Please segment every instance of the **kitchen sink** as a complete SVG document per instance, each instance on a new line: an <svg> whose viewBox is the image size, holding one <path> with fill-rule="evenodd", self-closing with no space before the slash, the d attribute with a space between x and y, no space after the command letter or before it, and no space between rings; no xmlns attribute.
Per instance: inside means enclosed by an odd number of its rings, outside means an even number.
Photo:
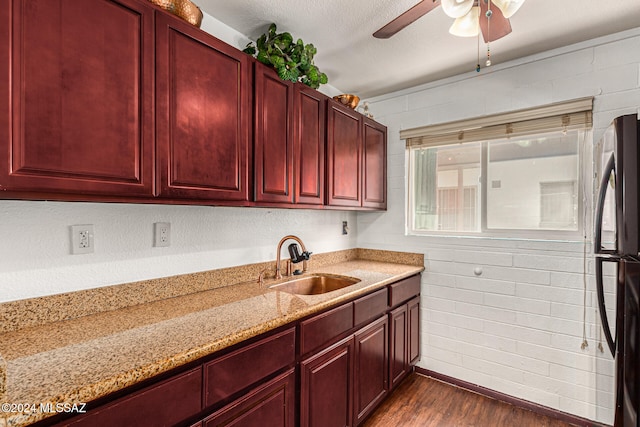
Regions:
<svg viewBox="0 0 640 427"><path fill-rule="evenodd" d="M291 280L285 282L273 285L268 288L299 295L315 295L322 294L341 289L360 282L360 279L346 276L322 274L315 274Z"/></svg>

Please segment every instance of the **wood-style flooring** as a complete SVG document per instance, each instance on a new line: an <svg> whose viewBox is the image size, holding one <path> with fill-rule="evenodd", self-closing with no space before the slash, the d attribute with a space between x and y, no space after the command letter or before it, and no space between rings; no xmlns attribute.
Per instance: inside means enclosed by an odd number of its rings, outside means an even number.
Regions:
<svg viewBox="0 0 640 427"><path fill-rule="evenodd" d="M450 427L459 426L492 427L568 427L573 425L551 418L453 386L419 374L413 373L391 394L363 425L365 427L413 426L420 427Z"/></svg>

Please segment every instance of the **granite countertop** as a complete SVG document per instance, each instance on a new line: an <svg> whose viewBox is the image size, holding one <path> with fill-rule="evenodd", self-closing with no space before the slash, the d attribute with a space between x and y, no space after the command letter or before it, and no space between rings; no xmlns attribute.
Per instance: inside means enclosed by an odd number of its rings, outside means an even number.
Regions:
<svg viewBox="0 0 640 427"><path fill-rule="evenodd" d="M307 274L318 272L354 277L361 281L342 289L319 295L296 295L268 288L277 282L268 278L262 287L254 280L97 313L18 329L0 334L0 362L6 361L6 379L4 395L0 385L0 402L31 405L88 402L205 356L250 338L422 271L424 265L356 259L312 268ZM36 410L26 413L2 411L0 415L0 427L27 425L54 414Z"/></svg>

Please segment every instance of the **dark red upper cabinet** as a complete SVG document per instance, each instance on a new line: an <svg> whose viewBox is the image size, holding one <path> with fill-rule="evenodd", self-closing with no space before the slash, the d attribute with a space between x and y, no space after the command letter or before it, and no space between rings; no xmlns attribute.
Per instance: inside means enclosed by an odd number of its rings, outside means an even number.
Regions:
<svg viewBox="0 0 640 427"><path fill-rule="evenodd" d="M0 9L0 147L3 164L0 168L0 189L4 191L129 196L151 196L153 191L153 87L154 65L153 26L154 12L152 6L133 0L9 0Z"/></svg>
<svg viewBox="0 0 640 427"><path fill-rule="evenodd" d="M387 178L386 173L387 169L386 162L387 131L386 127L368 118L364 118L364 126L363 185L362 206L365 207L379 209L386 209Z"/></svg>
<svg viewBox="0 0 640 427"><path fill-rule="evenodd" d="M323 205L325 201L325 149L326 109L327 97L319 92L303 84L299 83L294 85L295 105L294 152L295 202L300 203L318 205Z"/></svg>
<svg viewBox="0 0 640 427"><path fill-rule="evenodd" d="M327 188L328 194L327 204L332 206L355 207L360 207L362 203L361 187L362 183L362 148L363 144L362 131L362 124L363 116L355 111L329 99L327 111Z"/></svg>
<svg viewBox="0 0 640 427"><path fill-rule="evenodd" d="M251 107L250 57L187 23L159 11L156 17L156 73L157 173L159 197L181 198L217 201L249 201L249 183Z"/></svg>
<svg viewBox="0 0 640 427"><path fill-rule="evenodd" d="M254 69L254 154L255 202L270 202L293 203L293 136L291 119L294 110L293 83L280 78L274 69L256 61Z"/></svg>

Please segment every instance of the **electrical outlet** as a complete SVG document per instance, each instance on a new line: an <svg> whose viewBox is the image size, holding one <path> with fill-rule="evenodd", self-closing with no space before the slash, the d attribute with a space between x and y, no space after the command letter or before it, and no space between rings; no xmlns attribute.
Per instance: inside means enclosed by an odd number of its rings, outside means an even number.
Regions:
<svg viewBox="0 0 640 427"><path fill-rule="evenodd" d="M349 231L348 222L346 221L342 221L342 233L343 235L347 235Z"/></svg>
<svg viewBox="0 0 640 427"><path fill-rule="evenodd" d="M71 253L74 254L94 253L94 230L92 224L84 224L82 225L74 225L70 227L71 231Z"/></svg>
<svg viewBox="0 0 640 427"><path fill-rule="evenodd" d="M171 224L167 222L159 222L154 224L154 247L165 247L170 246L170 238Z"/></svg>

